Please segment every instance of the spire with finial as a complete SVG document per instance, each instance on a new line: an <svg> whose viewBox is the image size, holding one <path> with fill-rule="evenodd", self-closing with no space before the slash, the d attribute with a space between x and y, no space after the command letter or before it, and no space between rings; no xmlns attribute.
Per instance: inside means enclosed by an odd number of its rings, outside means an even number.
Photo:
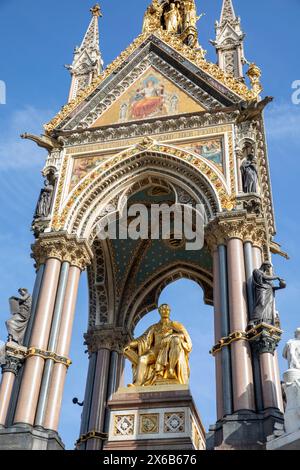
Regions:
<svg viewBox="0 0 300 470"><path fill-rule="evenodd" d="M224 71L233 75L237 78L242 79L244 75L243 71L244 59L244 41L245 35L242 30L240 18L236 16L232 0L223 0L220 21L216 23L216 39L212 43L216 48L218 59L218 66Z"/></svg>
<svg viewBox="0 0 300 470"><path fill-rule="evenodd" d="M223 3L222 7L220 23L221 25L227 23L225 22L230 22L235 21L236 17L234 9L232 2L232 0L224 0Z"/></svg>
<svg viewBox="0 0 300 470"><path fill-rule="evenodd" d="M71 73L72 79L69 97L69 101L75 99L79 91L80 91L90 85L94 78L102 72L103 68L103 62L99 44L99 29L98 18L103 16L100 5L98 3L90 9L92 16L90 23L82 42L81 46L75 48L73 64L67 67Z"/></svg>

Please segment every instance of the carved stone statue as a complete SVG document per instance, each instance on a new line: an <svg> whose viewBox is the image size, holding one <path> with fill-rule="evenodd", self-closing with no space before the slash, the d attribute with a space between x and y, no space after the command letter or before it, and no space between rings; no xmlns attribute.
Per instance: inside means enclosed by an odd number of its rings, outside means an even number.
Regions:
<svg viewBox="0 0 300 470"><path fill-rule="evenodd" d="M170 315L171 311L169 305L163 305L158 309L161 317L160 322L152 326L139 338L131 342L124 350L124 354L133 364L133 386L149 386L158 384L188 384L190 375L189 362L189 355L192 349L192 343L189 334L182 324L170 320Z"/></svg>
<svg viewBox="0 0 300 470"><path fill-rule="evenodd" d="M178 33L182 22L182 20L180 12L176 4L174 3L170 3L170 10L165 12L164 16L166 27L167 32L174 33Z"/></svg>
<svg viewBox="0 0 300 470"><path fill-rule="evenodd" d="M290 340L286 345L283 352L283 357L287 360L289 365L289 369L296 369L300 371L300 328L298 328L295 333L295 338Z"/></svg>
<svg viewBox="0 0 300 470"><path fill-rule="evenodd" d="M285 412L285 433L287 434L298 433L300 429L300 328L298 328L295 333L295 338L290 340L286 345L283 352L283 357L288 360L289 368L284 374L284 384L283 386L287 402Z"/></svg>
<svg viewBox="0 0 300 470"><path fill-rule="evenodd" d="M46 218L49 216L51 208L53 191L54 191L54 187L48 179L46 179L44 188L41 191L40 197L37 206L35 216L35 218Z"/></svg>
<svg viewBox="0 0 300 470"><path fill-rule="evenodd" d="M12 341L22 345L23 343L26 330L31 313L32 298L27 289L22 288L18 291L21 297L11 297L9 300L10 307L12 318L6 321L6 325L8 333L8 341Z"/></svg>
<svg viewBox="0 0 300 470"><path fill-rule="evenodd" d="M258 171L257 167L256 160L253 154L250 154L244 162L242 163L241 168L242 177L243 185L243 189L244 193L258 193Z"/></svg>
<svg viewBox="0 0 300 470"><path fill-rule="evenodd" d="M251 323L256 324L264 323L275 326L276 321L275 300L275 291L286 288L286 284L284 280L279 277L268 274L268 273L272 268L272 264L269 262L264 262L260 269L253 270L253 280L254 296L255 306L252 318ZM279 287L274 286L273 281L279 280Z"/></svg>

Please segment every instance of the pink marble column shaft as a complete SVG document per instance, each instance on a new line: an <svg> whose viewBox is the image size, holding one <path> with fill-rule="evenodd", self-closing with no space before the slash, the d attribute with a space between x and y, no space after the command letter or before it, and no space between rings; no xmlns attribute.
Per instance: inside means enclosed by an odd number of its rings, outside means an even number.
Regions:
<svg viewBox="0 0 300 470"><path fill-rule="evenodd" d="M48 259L46 263L44 276L41 288L33 330L30 345L31 347L43 350L47 350L48 343L53 313L60 270L61 262L56 259ZM37 356L32 356L26 360L24 373L14 420L14 423L24 423L33 425L35 416L40 389L44 365L44 359Z"/></svg>
<svg viewBox="0 0 300 470"><path fill-rule="evenodd" d="M253 265L254 269L258 269L261 267L262 263L262 252L260 248L258 247L253 247Z"/></svg>
<svg viewBox="0 0 300 470"><path fill-rule="evenodd" d="M228 241L228 282L229 294L230 316L230 323L232 332L245 332L248 324L247 299L246 282L243 243L241 240L233 238ZM255 410L254 385L250 347L247 341L241 340L232 343L231 348L232 369L233 391L234 411L245 410Z"/></svg>
<svg viewBox="0 0 300 470"><path fill-rule="evenodd" d="M80 277L81 270L77 267L73 266L70 268L66 290L60 327L60 331L56 350L56 354L63 357L69 357L73 325ZM54 366L49 391L44 423L43 426L47 429L57 431L58 427L63 395L65 381L67 370L67 366L63 364L57 363Z"/></svg>
<svg viewBox="0 0 300 470"><path fill-rule="evenodd" d="M276 378L274 364L274 356L270 353L263 353L260 357L261 373L263 389L263 393L264 407L265 409L270 408L279 408L276 384Z"/></svg>
<svg viewBox="0 0 300 470"><path fill-rule="evenodd" d="M213 255L213 268L214 284L213 288L214 294L214 318L215 340L215 345L221 339L222 335L221 303L220 296L220 287L219 264L219 256L217 248ZM217 416L218 420L224 417L223 394L222 371L222 360L221 353L218 353L215 357L216 379L216 387L217 409Z"/></svg>
<svg viewBox="0 0 300 470"><path fill-rule="evenodd" d="M14 373L10 372L4 372L2 376L2 379L0 387L0 424L1 426L5 426L8 411L12 392L14 383L16 377Z"/></svg>

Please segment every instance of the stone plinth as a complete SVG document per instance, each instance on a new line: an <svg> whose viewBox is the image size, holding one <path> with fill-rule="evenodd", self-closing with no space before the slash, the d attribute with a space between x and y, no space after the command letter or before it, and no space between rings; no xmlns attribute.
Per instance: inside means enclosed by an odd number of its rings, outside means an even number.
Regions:
<svg viewBox="0 0 300 470"><path fill-rule="evenodd" d="M280 437L269 442L268 442L267 446L267 450L300 450L300 430L296 432L289 434L285 434Z"/></svg>
<svg viewBox="0 0 300 470"><path fill-rule="evenodd" d="M120 389L113 396L108 405L110 412L109 438L103 450L202 450L206 449L205 431L188 387L175 385L168 386L138 387Z"/></svg>
<svg viewBox="0 0 300 470"><path fill-rule="evenodd" d="M286 395L287 403L284 417L285 419L284 425L281 430L277 430L273 435L268 438L267 450L300 450L300 370L296 369L291 369L284 373L284 387Z"/></svg>
<svg viewBox="0 0 300 470"><path fill-rule="evenodd" d="M0 450L35 450L39 451L44 450L64 450L64 445L56 432L39 429L34 429L32 426L20 425L4 429L0 429Z"/></svg>

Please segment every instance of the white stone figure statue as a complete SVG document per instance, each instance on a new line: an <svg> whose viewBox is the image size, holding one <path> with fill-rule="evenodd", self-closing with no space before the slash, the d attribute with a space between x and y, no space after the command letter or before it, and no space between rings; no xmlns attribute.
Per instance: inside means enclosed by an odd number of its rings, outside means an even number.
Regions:
<svg viewBox="0 0 300 470"><path fill-rule="evenodd" d="M287 434L291 434L300 430L300 328L298 328L295 333L295 338L289 341L285 347L283 353L283 357L288 360L289 370L284 373L284 390L286 395L287 403L285 414L285 430Z"/></svg>
<svg viewBox="0 0 300 470"><path fill-rule="evenodd" d="M289 365L289 369L296 369L300 370L300 328L298 328L295 333L295 338L289 341L288 342L284 349L283 353L283 357L287 360Z"/></svg>

